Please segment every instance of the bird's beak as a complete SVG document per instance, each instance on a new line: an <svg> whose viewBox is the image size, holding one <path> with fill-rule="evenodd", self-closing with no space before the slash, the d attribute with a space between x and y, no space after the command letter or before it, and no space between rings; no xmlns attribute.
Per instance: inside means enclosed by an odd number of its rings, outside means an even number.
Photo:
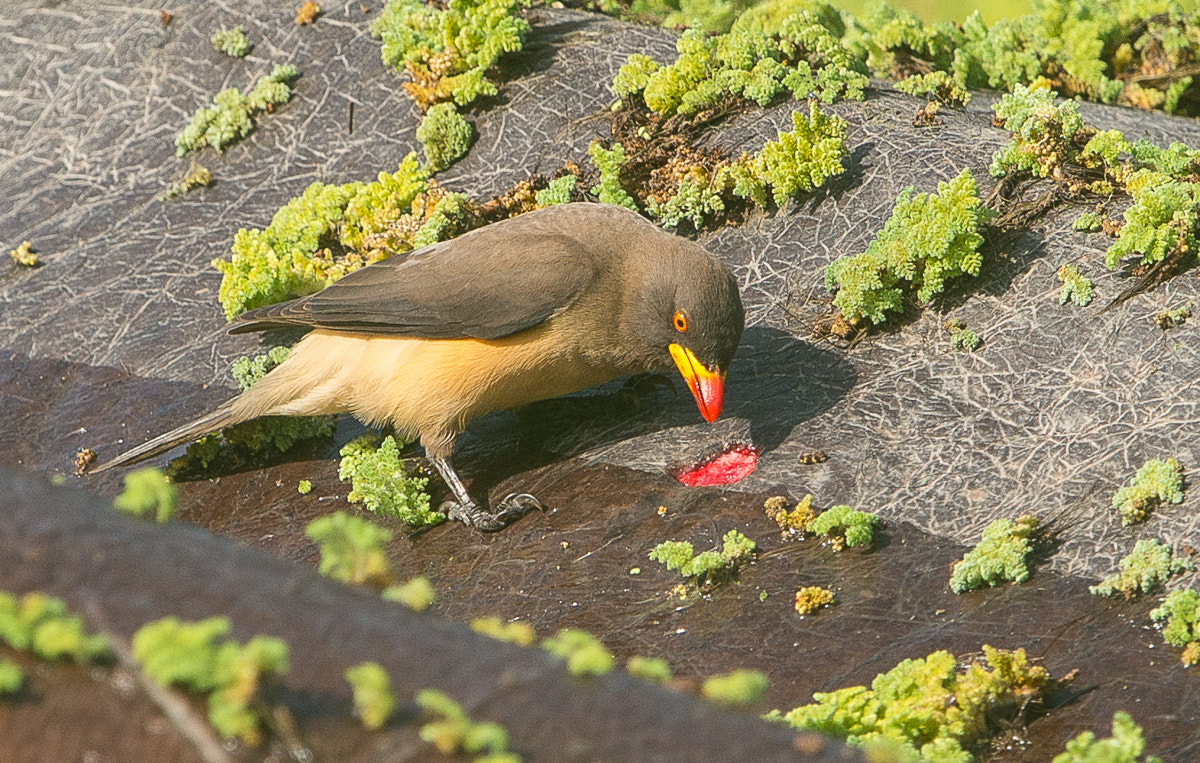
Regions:
<svg viewBox="0 0 1200 763"><path fill-rule="evenodd" d="M704 419L711 423L717 419L722 408L724 385L724 372L710 370L688 349L678 344L672 343L668 348L673 359L694 397Z"/></svg>

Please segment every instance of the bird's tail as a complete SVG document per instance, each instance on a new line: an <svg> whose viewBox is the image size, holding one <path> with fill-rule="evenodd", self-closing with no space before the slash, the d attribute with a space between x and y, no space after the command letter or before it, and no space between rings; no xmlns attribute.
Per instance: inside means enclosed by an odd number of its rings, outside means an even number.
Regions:
<svg viewBox="0 0 1200 763"><path fill-rule="evenodd" d="M139 446L127 451L97 467L90 470L91 473L101 472L114 467L135 463L164 453L183 443L193 441L207 434L241 422L245 418L233 412L232 400L212 412L190 423L156 437Z"/></svg>

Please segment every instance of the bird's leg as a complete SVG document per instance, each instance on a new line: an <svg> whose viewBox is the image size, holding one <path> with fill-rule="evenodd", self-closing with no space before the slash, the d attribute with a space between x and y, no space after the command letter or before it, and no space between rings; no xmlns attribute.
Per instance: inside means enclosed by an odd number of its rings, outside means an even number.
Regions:
<svg viewBox="0 0 1200 763"><path fill-rule="evenodd" d="M491 532L499 530L534 508L544 510L543 505L532 495L525 493L508 495L500 503L496 512L492 513L481 507L472 499L455 471L447 459L430 455L429 460L440 474L454 497L443 502L440 508L449 518L457 520L482 531Z"/></svg>

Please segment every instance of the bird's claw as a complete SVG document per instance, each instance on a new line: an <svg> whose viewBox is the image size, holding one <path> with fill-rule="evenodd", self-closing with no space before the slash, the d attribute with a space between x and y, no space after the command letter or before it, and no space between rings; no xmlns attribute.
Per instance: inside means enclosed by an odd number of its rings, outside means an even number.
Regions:
<svg viewBox="0 0 1200 763"><path fill-rule="evenodd" d="M535 508L544 511L545 507L536 497L527 493L514 493L507 496L497 504L495 512L488 512L473 501L465 504L449 499L441 504L440 509L450 519L460 521L483 532L494 532L502 529Z"/></svg>

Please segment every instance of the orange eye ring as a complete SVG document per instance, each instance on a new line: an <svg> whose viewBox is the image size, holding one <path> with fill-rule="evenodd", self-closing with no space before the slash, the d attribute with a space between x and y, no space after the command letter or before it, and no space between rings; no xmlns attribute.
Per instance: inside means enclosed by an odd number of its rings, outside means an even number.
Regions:
<svg viewBox="0 0 1200 763"><path fill-rule="evenodd" d="M674 314L673 321L674 327L680 332L686 332L688 327L687 317L683 311L678 311Z"/></svg>

